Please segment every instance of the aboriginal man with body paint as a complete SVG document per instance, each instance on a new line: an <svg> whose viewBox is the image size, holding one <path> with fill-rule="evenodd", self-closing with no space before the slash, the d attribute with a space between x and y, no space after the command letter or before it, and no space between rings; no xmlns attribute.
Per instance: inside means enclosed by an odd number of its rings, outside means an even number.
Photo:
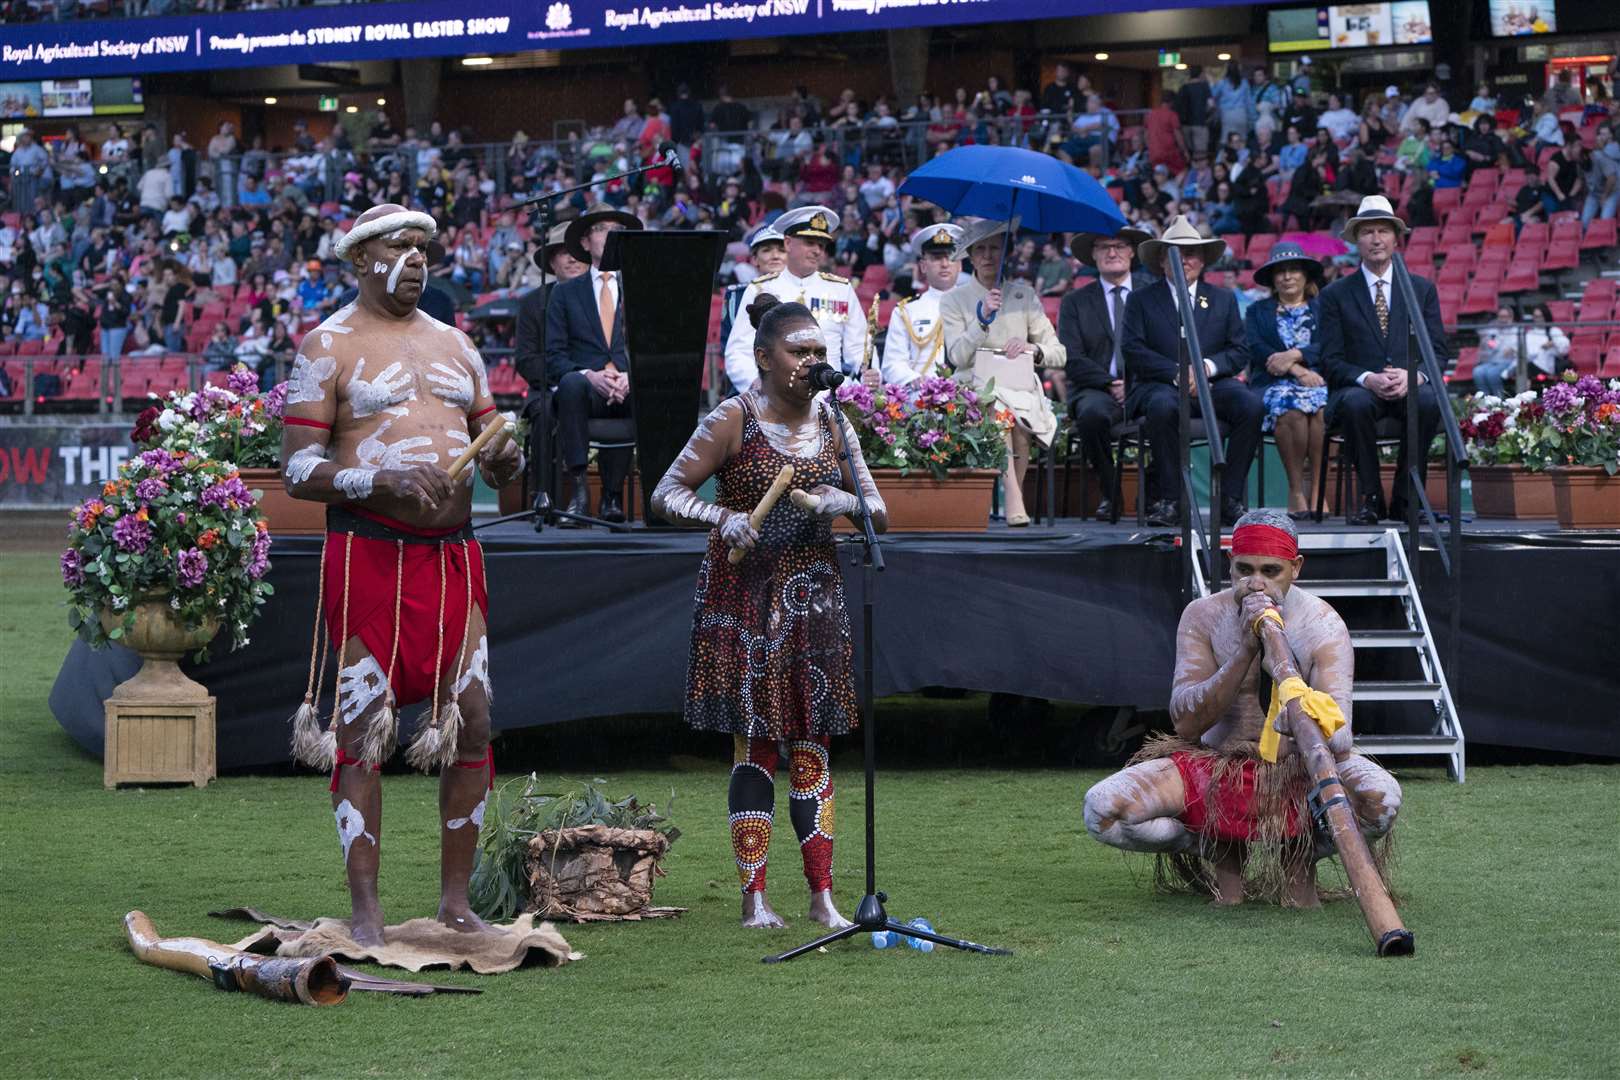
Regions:
<svg viewBox="0 0 1620 1080"><path fill-rule="evenodd" d="M1288 735L1266 739L1267 706L1276 689L1264 674L1258 620L1278 618L1310 694L1302 704L1322 727L1362 831L1370 842L1388 836L1401 803L1400 787L1390 773L1352 749L1351 708L1355 656L1345 623L1328 603L1294 584L1303 564L1294 523L1281 511L1260 509L1242 515L1232 537L1232 588L1189 603L1178 626L1170 712L1175 734L1151 738L1127 768L1092 787L1084 797L1085 826L1096 840L1125 850L1157 853L1184 883L1211 893L1217 905L1239 905L1247 894L1272 898L1287 906L1318 907L1314 863L1334 850L1325 832L1313 832L1305 761Z"/></svg>
<svg viewBox="0 0 1620 1080"><path fill-rule="evenodd" d="M441 768L441 923L462 931L484 928L468 906L467 889L492 773L486 591L482 550L470 532L472 469L455 482L446 470L486 425L504 422L495 409L482 359L466 335L418 310L427 272L426 246L436 230L431 217L393 203L366 210L334 248L359 277L359 297L305 335L288 381L282 453L285 487L292 496L327 503L327 533L321 561L318 613L306 695L294 718L294 752L302 761L332 771L332 799L352 901L351 936L361 944L381 943L384 923L377 896L381 819L380 764L394 751L398 708L420 701L427 703L407 756L418 768ZM516 442L497 440L477 458L486 482L497 488L519 474L524 464ZM329 651L337 676L330 726L322 732L316 710Z"/></svg>

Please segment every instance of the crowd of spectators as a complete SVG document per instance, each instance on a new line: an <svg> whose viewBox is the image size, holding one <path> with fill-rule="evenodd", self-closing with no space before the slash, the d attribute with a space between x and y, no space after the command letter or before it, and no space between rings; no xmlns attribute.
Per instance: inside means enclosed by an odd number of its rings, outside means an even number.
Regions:
<svg viewBox="0 0 1620 1080"><path fill-rule="evenodd" d="M1610 126L1609 97L1598 81L1584 101L1563 77L1537 100L1507 103L1482 84L1467 103L1449 101L1432 82L1410 95L1394 84L1361 100L1316 86L1308 66L1286 83L1234 61L1222 72L1192 68L1184 84L1145 114L1116 114L1086 76L1061 63L1040 93L988 83L903 105L884 98L868 102L849 90L824 103L804 89L763 109L736 99L725 86L707 107L681 85L671 100L625 101L617 117L561 141L536 141L520 130L498 145L440 125L399 130L380 112L365 125L298 121L291 145L267 147L259 136L244 140L228 122L195 146L187 133L117 127L97 146L71 128L42 147L28 131L18 136L6 162L10 213L0 231L0 340L45 339L45 354L194 352L217 365L282 357L307 327L330 311L352 281L331 250L343 223L381 201L403 202L431 213L442 226L431 272L467 307L482 295L519 293L537 284L527 212L510 204L527 195L589 185L559 203L564 218L603 202L660 229L720 229L732 239L717 286L750 278L746 236L789 207L832 206L843 220L834 260L855 277L878 265L903 289L911 273L910 235L946 214L898 193L907 169L958 144L1011 143L1050 152L1086 170L1113 193L1128 221L1154 235L1179 214L1210 235L1327 227L1351 213L1360 197L1398 185L1411 224L1433 224L1433 194L1486 167L1531 172L1513 211L1521 222L1572 209L1585 219L1614 217L1620 197L1620 146ZM1010 270L1050 298L1067 291L1079 269L1059 237L1022 237ZM678 147L685 169L654 168L630 180L614 176L658 159L666 141ZM197 335L196 312L221 301L240 314Z"/></svg>

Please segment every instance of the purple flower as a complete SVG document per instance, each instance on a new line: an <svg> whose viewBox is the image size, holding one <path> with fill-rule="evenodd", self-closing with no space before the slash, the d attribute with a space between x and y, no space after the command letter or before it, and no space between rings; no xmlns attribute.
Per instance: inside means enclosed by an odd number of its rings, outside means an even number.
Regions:
<svg viewBox="0 0 1620 1080"><path fill-rule="evenodd" d="M144 552L150 544L152 533L150 524L132 513L119 518L114 526L113 535L116 544L122 551L134 553Z"/></svg>
<svg viewBox="0 0 1620 1080"><path fill-rule="evenodd" d="M157 499L169 489L162 479L154 478L148 478L137 484L135 490L136 496L145 503Z"/></svg>
<svg viewBox="0 0 1620 1080"><path fill-rule="evenodd" d="M919 447L925 450L934 446L942 437L942 432L935 430L928 430L923 432L919 435L917 440Z"/></svg>
<svg viewBox="0 0 1620 1080"><path fill-rule="evenodd" d="M251 393L258 389L258 377L243 364L238 364L230 372L227 378L227 387L232 393L243 396Z"/></svg>
<svg viewBox="0 0 1620 1080"><path fill-rule="evenodd" d="M247 567L250 577L256 580L262 578L268 568L268 555L271 544L271 535L267 532L259 532L255 537L251 547L250 560Z"/></svg>
<svg viewBox="0 0 1620 1080"><path fill-rule="evenodd" d="M199 497L199 505L211 506L227 509L235 509L240 506L252 505L252 496L237 476L232 476L205 489Z"/></svg>
<svg viewBox="0 0 1620 1080"><path fill-rule="evenodd" d="M268 417L281 418L283 414L288 384L284 381L272 388L263 398L265 412Z"/></svg>
<svg viewBox="0 0 1620 1080"><path fill-rule="evenodd" d="M64 584L70 587L78 586L84 582L83 563L82 556L78 550L71 548L64 551L60 559L60 563Z"/></svg>
<svg viewBox="0 0 1620 1080"><path fill-rule="evenodd" d="M188 519L188 515L183 511L177 513L176 518L176 523L180 525L184 525Z"/></svg>
<svg viewBox="0 0 1620 1080"><path fill-rule="evenodd" d="M208 567L207 556L195 547L181 550L176 558L179 584L184 588L193 588L199 585L206 575Z"/></svg>

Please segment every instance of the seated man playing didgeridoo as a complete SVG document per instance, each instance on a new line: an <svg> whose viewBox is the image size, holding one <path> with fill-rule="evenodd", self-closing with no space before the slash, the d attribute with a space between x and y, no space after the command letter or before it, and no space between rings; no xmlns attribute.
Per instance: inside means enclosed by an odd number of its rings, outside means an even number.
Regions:
<svg viewBox="0 0 1620 1080"><path fill-rule="evenodd" d="M1129 851L1153 852L1186 885L1209 891L1218 905L1236 905L1248 894L1275 899L1288 906L1317 907L1315 861L1333 852L1332 839L1313 827L1308 801L1309 773L1290 735L1266 734L1274 725L1266 710L1276 692L1263 667L1259 620L1279 618L1306 685L1302 705L1321 725L1361 829L1370 841L1387 837L1400 806L1401 789L1390 773L1352 749L1351 705L1354 659L1350 636L1341 618L1326 602L1293 584L1302 566L1295 526L1281 510L1255 510L1242 515L1232 537L1233 588L1189 603L1180 620L1170 711L1175 733L1152 738L1125 769L1091 787L1084 799L1085 828L1099 841ZM1160 883L1174 882L1172 875L1160 872Z"/></svg>

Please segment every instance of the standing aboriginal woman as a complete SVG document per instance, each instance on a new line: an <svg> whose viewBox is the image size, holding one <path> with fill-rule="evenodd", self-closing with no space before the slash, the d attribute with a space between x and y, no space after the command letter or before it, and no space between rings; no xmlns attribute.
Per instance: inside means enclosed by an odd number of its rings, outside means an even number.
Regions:
<svg viewBox="0 0 1620 1080"><path fill-rule="evenodd" d="M971 258L973 278L955 287L940 302L947 360L961 378L981 389L993 380L995 399L1013 415L1013 425L1007 434L1009 458L1002 480L1007 525L1015 527L1027 526L1031 520L1025 510L1022 485L1028 467L1032 440L1049 447L1058 425L1037 368L1063 369L1067 353L1031 284L1019 280L1000 285L1002 235L1008 227L1006 222L978 221L966 226L954 256Z"/></svg>
<svg viewBox="0 0 1620 1080"><path fill-rule="evenodd" d="M833 406L816 398L807 377L811 365L826 362L827 348L810 309L763 292L748 306L760 379L706 417L653 493L653 509L669 520L713 527L697 587L684 713L692 728L731 733L735 743L728 805L732 843L742 885L743 926L783 927L765 897L766 864L774 813L774 778L785 741L791 773L790 812L811 894L809 917L832 929L848 926L832 901L833 796L829 754L829 737L850 732L859 721L852 669L852 638L831 530L833 520L858 508L853 485L860 482L877 531L886 529L886 510L855 443L848 444L849 462L839 460L846 446ZM755 530L749 516L786 464L795 469L790 491ZM696 492L712 476L718 480L718 503L706 502ZM734 549L746 553L735 566L727 558Z"/></svg>

